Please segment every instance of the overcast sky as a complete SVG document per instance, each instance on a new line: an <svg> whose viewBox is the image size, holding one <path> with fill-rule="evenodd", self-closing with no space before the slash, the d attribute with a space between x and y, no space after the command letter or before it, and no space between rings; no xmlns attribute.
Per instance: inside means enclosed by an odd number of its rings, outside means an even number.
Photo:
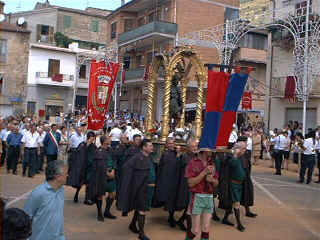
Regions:
<svg viewBox="0 0 320 240"><path fill-rule="evenodd" d="M49 0L50 4L55 5L72 8L82 9L83 11L87 6L87 2L89 7L101 8L103 9L114 10L120 6L121 4L121 0ZM5 8L5 13L24 11L32 10L37 2L45 2L45 0L1 0L6 3ZM126 0L126 3L130 1L131 0Z"/></svg>

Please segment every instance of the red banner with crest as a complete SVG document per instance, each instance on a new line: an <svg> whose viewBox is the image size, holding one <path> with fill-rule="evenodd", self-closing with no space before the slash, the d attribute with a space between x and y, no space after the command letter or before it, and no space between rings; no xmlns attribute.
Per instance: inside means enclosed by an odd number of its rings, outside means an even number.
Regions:
<svg viewBox="0 0 320 240"><path fill-rule="evenodd" d="M120 64L111 62L107 63L104 61L97 62L96 60L92 60L90 67L90 76L88 96L88 129L93 130L97 130L102 129L104 124L105 118L108 108L114 86L120 66Z"/></svg>
<svg viewBox="0 0 320 240"><path fill-rule="evenodd" d="M243 93L242 100L242 109L245 110L251 110L252 108L252 93L250 91L246 91Z"/></svg>

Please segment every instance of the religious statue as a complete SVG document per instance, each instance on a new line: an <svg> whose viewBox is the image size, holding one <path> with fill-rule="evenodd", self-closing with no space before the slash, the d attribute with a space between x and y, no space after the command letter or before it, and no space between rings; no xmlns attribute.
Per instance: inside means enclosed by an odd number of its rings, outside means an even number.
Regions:
<svg viewBox="0 0 320 240"><path fill-rule="evenodd" d="M181 117L183 104L181 96L181 89L178 87L179 81L180 83L184 75L184 68L181 63L178 63L175 69L175 73L172 78L172 85L170 95L170 103L169 107L170 111L170 119L177 119Z"/></svg>

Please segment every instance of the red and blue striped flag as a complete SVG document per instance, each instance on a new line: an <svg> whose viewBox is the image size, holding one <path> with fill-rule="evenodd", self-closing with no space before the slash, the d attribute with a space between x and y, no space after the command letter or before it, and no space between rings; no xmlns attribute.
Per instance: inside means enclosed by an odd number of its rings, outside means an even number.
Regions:
<svg viewBox="0 0 320 240"><path fill-rule="evenodd" d="M202 134L199 145L200 148L214 149L219 146L227 146L229 137L232 130L232 125L235 123L237 110L240 103L243 92L248 79L248 74L235 73L231 75L229 73L221 72L215 72L209 69L208 74L208 82L206 102L206 110Z"/></svg>

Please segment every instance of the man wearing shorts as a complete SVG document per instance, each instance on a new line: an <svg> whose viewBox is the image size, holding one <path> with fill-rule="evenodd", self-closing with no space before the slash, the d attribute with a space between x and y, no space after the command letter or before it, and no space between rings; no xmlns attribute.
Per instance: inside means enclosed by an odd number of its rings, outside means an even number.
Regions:
<svg viewBox="0 0 320 240"><path fill-rule="evenodd" d="M192 225L191 229L188 229L187 232L186 240L194 239L199 232L201 226L201 240L205 240L209 239L210 223L213 211L213 189L218 186L218 176L214 165L211 161L212 157L212 152L208 149L200 149L197 157L192 159L188 164L186 168L185 176L188 180L189 189L191 193L191 197L189 205L188 212L191 216L192 221Z"/></svg>

